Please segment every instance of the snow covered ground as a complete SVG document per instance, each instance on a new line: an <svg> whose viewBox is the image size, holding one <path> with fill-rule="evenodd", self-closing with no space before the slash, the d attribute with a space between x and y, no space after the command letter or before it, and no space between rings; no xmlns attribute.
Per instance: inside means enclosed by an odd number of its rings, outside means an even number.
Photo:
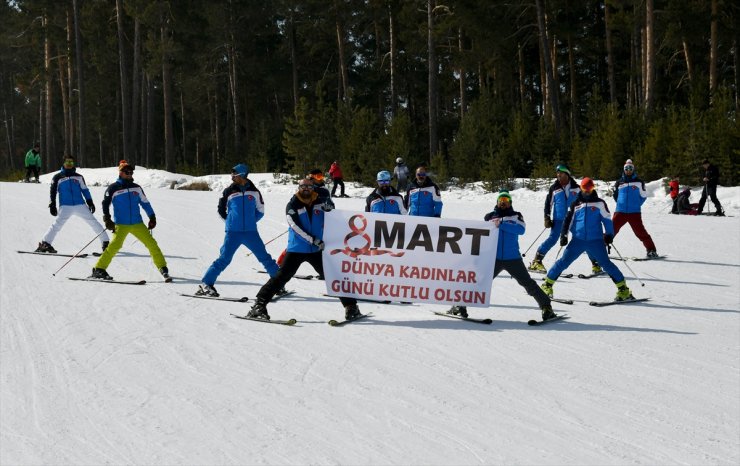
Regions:
<svg viewBox="0 0 740 466"><path fill-rule="evenodd" d="M558 280L555 295L577 299L573 306L555 305L571 319L541 327L528 327L525 321L540 316L535 301L505 274L493 281L494 304L488 309L470 308L471 316L493 318L490 327L432 315L444 306L359 304L375 317L337 329L325 323L344 314L337 299L325 297L323 282L294 280L287 285L298 293L268 306L273 318L297 318L294 328L233 319L231 312L245 313L250 305L185 298L178 294L194 292L204 271L217 256L223 237L223 224L215 212L220 191L230 181L227 175L206 177L215 191L201 192L168 189L192 178L138 167L133 178L143 186L157 214L156 236L176 282L164 284L143 246L131 236L107 270L117 279L147 279L144 287L67 281L66 277L87 277L96 258L75 259L56 276L51 276L68 259L15 253L34 249L52 220L47 207L50 174L42 176L42 184L0 183L0 465L125 464L740 464L740 187L718 189L729 218L673 216L659 180L648 185L651 197L643 208L645 223L665 261L618 263L636 297L651 297L646 303L594 308L583 301L612 299L616 289L608 278ZM216 284L222 296L253 296L266 279L255 259L241 250ZM286 230L284 208L294 186L276 183L270 174L251 176L266 197L267 213L259 227L265 242ZM443 216L478 220L493 207L495 196L475 187L445 191ZM514 208L522 212L530 227L520 242L524 251L542 230L542 207L546 191L513 190ZM95 235L81 220L72 218L53 244L59 252L74 253ZM118 175L114 168L82 170L99 208L105 186ZM624 256L644 255L644 249L627 226L614 242ZM362 210L369 188L347 187L351 198L336 200L339 209ZM287 243L285 235L267 246L275 258ZM587 273L590 266L584 255L569 271ZM555 246L544 262L550 267L558 250ZM97 241L85 252L100 250Z"/></svg>

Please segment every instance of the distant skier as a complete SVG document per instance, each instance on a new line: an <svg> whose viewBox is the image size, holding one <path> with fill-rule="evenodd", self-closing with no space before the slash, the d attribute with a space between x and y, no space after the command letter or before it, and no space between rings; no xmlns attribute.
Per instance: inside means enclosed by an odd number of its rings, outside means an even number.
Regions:
<svg viewBox="0 0 740 466"><path fill-rule="evenodd" d="M716 166L710 163L708 159L704 159L702 163L704 171L703 181L705 183L700 200L698 210L698 214L702 213L708 196L712 201L716 209L715 216L724 216L725 214L720 202L717 197L716 193L720 175L719 170Z"/></svg>
<svg viewBox="0 0 740 466"><path fill-rule="evenodd" d="M219 256L210 266L202 278L202 282L195 294L206 296L220 296L214 286L218 277L231 262L236 251L241 245L246 246L260 262L271 277L276 276L279 266L267 251L258 231L257 224L264 215L264 202L260 192L248 177L249 170L246 164L240 163L233 167L231 177L233 183L224 190L218 204L217 210L219 215L225 222L225 238Z"/></svg>
<svg viewBox="0 0 740 466"><path fill-rule="evenodd" d="M338 161L334 161L331 165L329 171L329 175L332 179L333 185L331 195L333 198L336 194L337 187L341 187L339 197L345 198L350 196L345 195L345 186L343 180L343 174Z"/></svg>
<svg viewBox="0 0 740 466"><path fill-rule="evenodd" d="M675 177L669 181L668 186L669 184L669 193L671 198L673 202L673 205L671 213L677 213L677 200L680 193L679 184L679 177Z"/></svg>
<svg viewBox="0 0 740 466"><path fill-rule="evenodd" d="M616 236L624 224L629 223L634 233L641 241L646 249L647 258L654 258L658 257L655 244L643 225L641 213L641 207L647 198L647 194L644 182L638 178L632 159L628 159L624 164L622 177L615 183L613 196L616 203L615 212L613 216L614 237Z"/></svg>
<svg viewBox="0 0 740 466"><path fill-rule="evenodd" d="M550 298L537 284L528 273L519 249L519 237L524 234L526 227L522 214L513 209L511 195L506 191L502 191L497 198L497 204L493 211L485 215L484 220L493 223L499 229L494 274L494 279L505 269L537 302L542 312L542 320L549 320L558 316L552 310ZM468 318L466 306L455 305L447 313Z"/></svg>
<svg viewBox="0 0 740 466"><path fill-rule="evenodd" d="M421 164L416 170L415 179L411 181L407 192L404 198L404 204L411 216L441 217L443 205L439 188L427 175L427 167Z"/></svg>
<svg viewBox="0 0 740 466"><path fill-rule="evenodd" d="M371 212L406 215L407 211L403 203L403 199L397 190L390 185L391 179L391 174L387 171L381 171L377 173L376 180L378 186L366 199L366 203L365 212Z"/></svg>
<svg viewBox="0 0 740 466"><path fill-rule="evenodd" d="M25 156L24 165L26 169L25 182L30 182L30 175L33 174L35 178L35 182L39 183L39 180L41 165L40 146L39 143L35 143L32 149L27 152Z"/></svg>
<svg viewBox="0 0 740 466"><path fill-rule="evenodd" d="M106 228L114 233L110 243L95 265L90 278L109 280L113 279L106 270L113 258L121 248L128 234L133 234L148 250L156 267L165 279L170 279L165 258L150 231L156 227L156 216L141 186L133 182L134 167L122 160L119 165L119 178L107 188L102 204L104 214L103 218ZM149 218L148 225L144 225L139 208L144 209ZM111 219L110 208L113 204L114 216Z"/></svg>
<svg viewBox="0 0 740 466"><path fill-rule="evenodd" d="M606 202L598 197L592 180L587 177L581 180L581 190L576 201L570 207L561 231L560 245L566 247L561 258L550 268L545 282L541 287L548 296L553 297L553 285L563 271L584 252L588 252L589 256L598 261L617 286L617 294L615 300L620 301L634 299L621 271L609 259L606 245L612 244L614 232L613 225ZM572 232L572 240L568 243L568 231Z"/></svg>
<svg viewBox="0 0 740 466"><path fill-rule="evenodd" d="M289 235L287 253L280 269L258 292L256 302L248 313L248 317L270 320L266 306L272 299L296 273L298 269L304 262L308 262L320 276L324 276L322 253L325 245L323 239L325 216L327 212L333 210L334 205L320 200L312 182L307 179L302 179L298 185L298 190L286 205L286 215L289 228ZM360 311L355 298L341 297L339 298L345 309L345 319L352 319L361 316Z"/></svg>
<svg viewBox="0 0 740 466"><path fill-rule="evenodd" d="M94 218L95 207L89 190L82 175L76 172L74 156L65 156L60 171L54 175L51 185L49 209L52 216L56 217L39 244L36 252L57 253L51 243L70 217L74 215L82 218L100 238L102 251L106 249L109 243L109 238L102 225ZM57 194L59 198L59 209L56 204Z"/></svg>
<svg viewBox="0 0 740 466"><path fill-rule="evenodd" d="M408 186L408 180L410 172L408 166L404 162L404 161L400 156L396 160L396 165L393 172L393 178L397 179L397 184L396 188L400 193L406 190Z"/></svg>
<svg viewBox="0 0 740 466"><path fill-rule="evenodd" d="M686 187L678 196L676 200L676 214L685 215L698 215L698 211L699 203L691 203L690 201L691 191L689 187Z"/></svg>

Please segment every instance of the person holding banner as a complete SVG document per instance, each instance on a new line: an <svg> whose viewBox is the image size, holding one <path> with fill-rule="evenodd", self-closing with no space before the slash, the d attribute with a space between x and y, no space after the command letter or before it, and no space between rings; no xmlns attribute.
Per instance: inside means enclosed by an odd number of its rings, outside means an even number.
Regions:
<svg viewBox="0 0 740 466"><path fill-rule="evenodd" d="M524 234L526 226L522 214L513 209L511 195L506 191L502 191L497 198L497 204L493 211L485 215L484 220L493 223L499 229L494 274L494 279L505 269L537 302L542 312L542 320L548 320L558 316L552 310L550 298L537 284L530 276L520 253L519 244L519 236ZM466 306L454 306L446 313L468 317Z"/></svg>
<svg viewBox="0 0 740 466"><path fill-rule="evenodd" d="M415 179L411 181L407 192L404 198L404 205L411 216L440 217L443 205L441 198L439 187L427 177L427 167L421 164L416 171Z"/></svg>
<svg viewBox="0 0 740 466"><path fill-rule="evenodd" d="M270 320L266 306L294 275L303 262L308 262L320 276L324 276L322 253L325 245L323 239L325 214L334 209L334 204L319 197L311 180L303 178L298 185L298 190L288 203L286 207L286 214L289 227L289 235L287 251L282 265L278 272L258 291L255 304L248 313L249 317ZM355 298L339 297L345 309L345 319L350 320L361 316L360 311Z"/></svg>
<svg viewBox="0 0 740 466"><path fill-rule="evenodd" d="M377 173L376 179L378 186L366 199L366 203L365 212L407 215L407 211L404 205L402 197L396 189L391 186L391 174L387 171L381 171Z"/></svg>
<svg viewBox="0 0 740 466"><path fill-rule="evenodd" d="M545 293L552 298L553 294L553 285L563 271L584 252L597 261L611 278L617 287L617 293L615 301L621 301L634 299L621 271L610 260L607 251L607 245L612 244L614 233L614 226L606 202L599 197L590 178L586 177L582 179L580 186L581 190L575 203L571 206L563 224L560 240L560 245L566 247L561 258L552 266L542 287ZM568 231L572 232L572 240L568 243Z"/></svg>

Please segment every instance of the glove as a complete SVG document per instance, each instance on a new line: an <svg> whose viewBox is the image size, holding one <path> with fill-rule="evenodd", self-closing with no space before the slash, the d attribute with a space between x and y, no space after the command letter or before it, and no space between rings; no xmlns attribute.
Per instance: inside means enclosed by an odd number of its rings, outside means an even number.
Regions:
<svg viewBox="0 0 740 466"><path fill-rule="evenodd" d="M549 215L546 215L544 219L544 224L545 228L552 228L553 226L553 222L550 217Z"/></svg>
<svg viewBox="0 0 740 466"><path fill-rule="evenodd" d="M86 201L88 207L91 213L95 213L95 209L96 210L93 202L92 199Z"/></svg>
<svg viewBox="0 0 740 466"><path fill-rule="evenodd" d="M604 234L603 237L605 244L610 245L608 244L612 244L613 240L613 235L608 234Z"/></svg>
<svg viewBox="0 0 740 466"><path fill-rule="evenodd" d="M103 219L106 229L110 230L111 232L115 232L115 223L114 223L109 215L104 215Z"/></svg>
<svg viewBox="0 0 740 466"><path fill-rule="evenodd" d="M323 240L316 238L314 238L314 240L312 242L313 245L319 248L319 251L323 251L325 247L325 244Z"/></svg>
<svg viewBox="0 0 740 466"><path fill-rule="evenodd" d="M326 202L322 204L321 203L320 208L325 212L329 212L333 210L334 210L335 206L331 203L330 202Z"/></svg>
<svg viewBox="0 0 740 466"><path fill-rule="evenodd" d="M151 216L148 223L148 229L154 229L156 226L156 218L155 216Z"/></svg>
<svg viewBox="0 0 740 466"><path fill-rule="evenodd" d="M568 239L567 235L562 235L560 238L560 246L566 246L568 243Z"/></svg>
<svg viewBox="0 0 740 466"><path fill-rule="evenodd" d="M58 213L57 208L54 202L50 202L49 206L50 214L53 216L57 216Z"/></svg>

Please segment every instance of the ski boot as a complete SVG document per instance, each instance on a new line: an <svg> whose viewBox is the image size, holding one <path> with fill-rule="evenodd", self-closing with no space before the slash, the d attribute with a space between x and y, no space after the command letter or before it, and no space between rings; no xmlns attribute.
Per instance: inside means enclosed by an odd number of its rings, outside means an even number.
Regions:
<svg viewBox="0 0 740 466"><path fill-rule="evenodd" d="M351 320L359 318L362 315L357 305L355 304L351 304L353 305L349 305L345 306L345 319L347 320Z"/></svg>
<svg viewBox="0 0 740 466"><path fill-rule="evenodd" d="M170 279L171 278L168 272L168 268L166 266L159 268L159 271L163 277L163 278L168 279Z"/></svg>
<svg viewBox="0 0 740 466"><path fill-rule="evenodd" d="M592 261L592 274L595 275L603 273L603 269L600 266L597 261Z"/></svg>
<svg viewBox="0 0 740 466"><path fill-rule="evenodd" d="M101 252L104 252L107 248L109 245L109 241L104 241L102 244L101 248Z"/></svg>
<svg viewBox="0 0 740 466"><path fill-rule="evenodd" d="M627 286L624 280L616 284L618 289L617 294L614 301L624 301L631 300L635 299L630 290Z"/></svg>
<svg viewBox="0 0 740 466"><path fill-rule="evenodd" d="M40 242L35 252L49 253L54 254L58 252L47 242L43 241L41 242Z"/></svg>
<svg viewBox="0 0 740 466"><path fill-rule="evenodd" d="M220 297L220 296L214 286L203 283L199 286L199 288L194 295L200 296Z"/></svg>
<svg viewBox="0 0 740 466"><path fill-rule="evenodd" d="M528 270L540 273L548 273L542 262L544 255L537 253L535 257L529 266Z"/></svg>
<svg viewBox="0 0 740 466"><path fill-rule="evenodd" d="M542 320L545 321L552 319L557 317L557 314L554 313L552 309L551 305L546 305L541 307L542 315Z"/></svg>
<svg viewBox="0 0 740 466"><path fill-rule="evenodd" d="M455 305L457 306L452 306L447 312L447 314L458 316L465 318L468 318L468 315L466 306L461 306Z"/></svg>
<svg viewBox="0 0 740 466"><path fill-rule="evenodd" d="M283 287L275 293L275 296L280 297L281 297L290 293L285 287Z"/></svg>
<svg viewBox="0 0 740 466"><path fill-rule="evenodd" d="M93 267L91 276L87 278L89 278L105 280L113 280L113 277L109 275L105 269L101 268L94 268Z"/></svg>
<svg viewBox="0 0 740 466"><path fill-rule="evenodd" d="M545 283L541 284L541 288L545 293L548 297L552 298L553 296L553 286L555 282L555 281L548 278L546 278Z"/></svg>
<svg viewBox="0 0 740 466"><path fill-rule="evenodd" d="M270 317L267 311L266 302L261 298L257 298L256 302L251 308L247 315L247 317L259 319L270 320Z"/></svg>
<svg viewBox="0 0 740 466"><path fill-rule="evenodd" d="M659 256L657 252L658 251L652 250L648 251L647 252L646 257L651 259L658 258Z"/></svg>

